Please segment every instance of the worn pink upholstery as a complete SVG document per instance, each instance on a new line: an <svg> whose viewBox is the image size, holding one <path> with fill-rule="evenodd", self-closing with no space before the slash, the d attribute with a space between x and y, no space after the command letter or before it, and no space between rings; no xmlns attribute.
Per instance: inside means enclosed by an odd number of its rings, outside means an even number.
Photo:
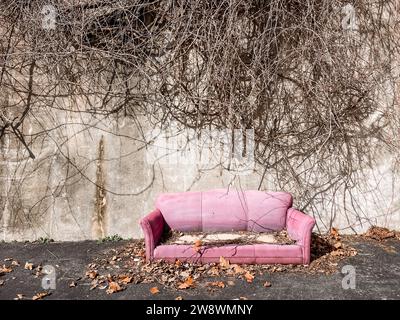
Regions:
<svg viewBox="0 0 400 320"><path fill-rule="evenodd" d="M164 228L165 224L164 219L159 209L157 209L151 213L139 222L145 235L146 259L147 261L151 260L154 256L154 250L161 238Z"/></svg>
<svg viewBox="0 0 400 320"><path fill-rule="evenodd" d="M161 259L169 261L174 261L178 259L182 261L189 260L196 262L208 263L213 262L218 262L221 256L227 258L231 263L264 264L280 263L281 264L303 264L302 250L299 245L285 245L263 244L255 244L253 245L228 245L216 247L202 247L200 252L196 252L193 247L193 245L161 245L156 247L154 251L154 259Z"/></svg>
<svg viewBox="0 0 400 320"><path fill-rule="evenodd" d="M286 225L289 236L294 240L296 240L296 244L302 247L303 253L303 264L309 264L310 262L311 233L312 229L315 225L315 221L312 217L308 216L301 212L293 208L289 208L287 214L287 221Z"/></svg>
<svg viewBox="0 0 400 320"><path fill-rule="evenodd" d="M290 194L282 192L242 191L220 189L201 192L168 193L159 195L156 201L156 210L145 217L140 222L145 238L147 260L160 259L172 261L176 259L203 262L218 262L221 256L228 258L233 263L253 263L269 264L273 263L292 264L308 264L310 260L310 251L311 231L315 223L314 219L292 208L292 198ZM192 245L158 245L165 226L180 231L240 231L245 230L258 232L279 231L286 227L289 234L296 241L295 245L258 244L250 245L227 245L215 247L205 246L198 253L194 250Z"/></svg>

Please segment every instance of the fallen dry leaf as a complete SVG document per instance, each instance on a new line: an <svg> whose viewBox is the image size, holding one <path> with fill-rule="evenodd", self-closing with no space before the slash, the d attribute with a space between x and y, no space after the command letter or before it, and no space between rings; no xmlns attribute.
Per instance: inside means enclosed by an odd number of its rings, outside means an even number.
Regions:
<svg viewBox="0 0 400 320"><path fill-rule="evenodd" d="M190 275L191 274L187 271L183 271L181 272L180 273L180 277L183 279L185 279L189 277Z"/></svg>
<svg viewBox="0 0 400 320"><path fill-rule="evenodd" d="M202 244L202 241L200 240L196 240L194 243L193 249L197 252L200 252Z"/></svg>
<svg viewBox="0 0 400 320"><path fill-rule="evenodd" d="M344 250L340 249L333 251L329 254L332 256L340 256L345 254Z"/></svg>
<svg viewBox="0 0 400 320"><path fill-rule="evenodd" d="M97 271L93 270L89 271L87 271L86 274L86 276L90 278L91 279L95 279L98 275Z"/></svg>
<svg viewBox="0 0 400 320"><path fill-rule="evenodd" d="M33 270L33 263L26 262L24 268L24 269L29 270Z"/></svg>
<svg viewBox="0 0 400 320"><path fill-rule="evenodd" d="M228 260L221 256L220 259L220 266L223 268L229 268L230 266L230 264Z"/></svg>
<svg viewBox="0 0 400 320"><path fill-rule="evenodd" d="M41 293L36 293L32 298L32 300L40 300L45 297L51 294L48 292L39 292Z"/></svg>
<svg viewBox="0 0 400 320"><path fill-rule="evenodd" d="M214 282L209 282L205 285L210 286L222 288L225 288L225 284L221 281L216 281Z"/></svg>
<svg viewBox="0 0 400 320"><path fill-rule="evenodd" d="M239 297L239 300L249 300L247 299L249 298L243 296Z"/></svg>
<svg viewBox="0 0 400 320"><path fill-rule="evenodd" d="M119 275L120 282L122 282L124 284L128 284L132 282L133 278L132 276L121 275L120 277Z"/></svg>
<svg viewBox="0 0 400 320"><path fill-rule="evenodd" d="M24 296L23 294L17 294L17 297L13 299L16 300L22 300Z"/></svg>
<svg viewBox="0 0 400 320"><path fill-rule="evenodd" d="M150 291L154 296L154 294L158 294L160 292L158 288L156 287L152 287L151 289L150 287Z"/></svg>
<svg viewBox="0 0 400 320"><path fill-rule="evenodd" d="M180 265L181 267L182 263L178 258L175 262L175 266L179 267Z"/></svg>
<svg viewBox="0 0 400 320"><path fill-rule="evenodd" d="M20 264L17 260L13 260L11 264L11 265L16 266L20 266Z"/></svg>
<svg viewBox="0 0 400 320"><path fill-rule="evenodd" d="M176 300L183 300L182 296L179 296L174 299Z"/></svg>
<svg viewBox="0 0 400 320"><path fill-rule="evenodd" d="M226 282L228 283L227 284L230 286L235 286L235 282L230 280Z"/></svg>
<svg viewBox="0 0 400 320"><path fill-rule="evenodd" d="M215 267L211 267L208 271L208 274L212 276L219 276L220 273L217 267L213 266Z"/></svg>
<svg viewBox="0 0 400 320"><path fill-rule="evenodd" d="M13 271L12 268L8 267L7 268L4 264L0 269L0 274L3 273L9 273Z"/></svg>
<svg viewBox="0 0 400 320"><path fill-rule="evenodd" d="M358 253L359 252L355 249L351 248L350 251L349 255L352 256L356 256Z"/></svg>
<svg viewBox="0 0 400 320"><path fill-rule="evenodd" d="M334 239L339 240L340 238L340 236L338 230L336 228L332 227L330 231L331 238L332 236Z"/></svg>
<svg viewBox="0 0 400 320"><path fill-rule="evenodd" d="M185 281L178 286L179 289L186 289L191 287L194 286L194 281L192 277L190 276L188 277L187 277Z"/></svg>
<svg viewBox="0 0 400 320"><path fill-rule="evenodd" d="M0 280L0 286L1 286L5 283L4 280Z"/></svg>
<svg viewBox="0 0 400 320"><path fill-rule="evenodd" d="M245 270L241 267L239 265L235 264L234 266L233 264L233 269L235 273L236 274L240 274L245 273Z"/></svg>
<svg viewBox="0 0 400 320"><path fill-rule="evenodd" d="M74 281L72 281L69 285L70 288L78 286L77 285L75 281Z"/></svg>
<svg viewBox="0 0 400 320"><path fill-rule="evenodd" d="M38 266L33 265L33 270L35 273L40 275L43 269L43 268L40 263ZM59 266L55 265L56 268L59 268Z"/></svg>
<svg viewBox="0 0 400 320"><path fill-rule="evenodd" d="M265 287L271 287L271 283L267 281L262 285Z"/></svg>
<svg viewBox="0 0 400 320"><path fill-rule="evenodd" d="M392 254L396 254L397 252L393 246L390 246L386 247L386 246L382 248L388 253Z"/></svg>
<svg viewBox="0 0 400 320"><path fill-rule="evenodd" d="M107 294L110 294L121 291L122 290L118 283L111 281L113 282L109 282L108 289L106 291Z"/></svg>
<svg viewBox="0 0 400 320"><path fill-rule="evenodd" d="M245 278L247 282L252 283L255 277L249 272L246 272L244 275Z"/></svg>
<svg viewBox="0 0 400 320"><path fill-rule="evenodd" d="M342 243L340 242L338 242L333 245L336 249L338 249L342 247Z"/></svg>
<svg viewBox="0 0 400 320"><path fill-rule="evenodd" d="M8 261L12 261L14 259L12 258L6 258L3 260L7 262Z"/></svg>
<svg viewBox="0 0 400 320"><path fill-rule="evenodd" d="M141 257L145 257L146 255L146 251L144 250L142 250L138 252L137 255L137 256Z"/></svg>

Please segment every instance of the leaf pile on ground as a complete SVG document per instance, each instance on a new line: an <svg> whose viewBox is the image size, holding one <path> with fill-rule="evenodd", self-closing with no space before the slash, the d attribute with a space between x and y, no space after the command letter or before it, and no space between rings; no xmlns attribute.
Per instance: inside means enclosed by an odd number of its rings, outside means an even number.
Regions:
<svg viewBox="0 0 400 320"><path fill-rule="evenodd" d="M27 262L23 265L21 265L21 263L16 260L12 258L5 258L4 260L4 264L0 265L0 276L2 276L6 274L11 273L17 268L22 268L29 271L32 275L33 274L36 278L42 275L42 267L39 263L39 265L34 265L33 263Z"/></svg>
<svg viewBox="0 0 400 320"><path fill-rule="evenodd" d="M220 257L219 263L208 263L202 264L177 260L173 263L164 261L145 262L145 248L143 240L135 240L123 246L105 252L103 256L96 258L87 268L86 276L91 283L91 290L96 288L105 290L109 293L117 292L125 289L129 284L146 283L155 283L178 290L185 290L197 287L209 287L215 289L222 289L235 279L252 283L258 276L275 272L300 272L313 274L318 273L331 274L337 271L338 263L344 259L356 255L357 251L347 244L349 236L343 241L337 230L333 228L329 234L324 235L312 234L311 261L309 266L299 265L283 265L279 264L269 265L254 265L234 264L224 257ZM214 280L210 282L210 278L221 278ZM221 279L227 282L218 281Z"/></svg>
<svg viewBox="0 0 400 320"><path fill-rule="evenodd" d="M372 239L378 241L383 241L388 239L392 239L397 238L395 239L400 240L400 232L394 230L390 230L386 228L382 227L375 226L371 226L368 230L364 235L364 237Z"/></svg>
<svg viewBox="0 0 400 320"><path fill-rule="evenodd" d="M6 285L8 281L17 279L13 275L12 277L14 271L18 268L24 269L24 273L32 275L35 279L43 276L41 264L35 265L32 263L27 261L25 264L22 264L18 261L10 257L7 258L3 259L4 263L0 265L0 277L6 279L0 279L0 286ZM52 292L40 292L35 294L31 299L34 300L40 300L47 296L49 296ZM18 293L14 300L18 300L27 299L24 294ZM9 274L12 275L8 277L4 277Z"/></svg>

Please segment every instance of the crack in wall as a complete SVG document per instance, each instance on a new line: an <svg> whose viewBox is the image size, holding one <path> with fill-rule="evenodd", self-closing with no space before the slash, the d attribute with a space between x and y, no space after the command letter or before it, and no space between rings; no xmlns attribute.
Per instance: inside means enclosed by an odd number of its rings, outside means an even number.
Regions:
<svg viewBox="0 0 400 320"><path fill-rule="evenodd" d="M106 237L106 197L105 184L104 161L104 137L102 136L99 142L98 149L97 169L96 174L96 184L95 207L92 223L92 237L97 239Z"/></svg>

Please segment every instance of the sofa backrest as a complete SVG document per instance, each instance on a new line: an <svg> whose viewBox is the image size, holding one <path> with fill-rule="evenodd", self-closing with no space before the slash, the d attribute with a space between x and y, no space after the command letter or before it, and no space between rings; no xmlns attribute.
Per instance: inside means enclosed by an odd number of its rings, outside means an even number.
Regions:
<svg viewBox="0 0 400 320"><path fill-rule="evenodd" d="M156 201L156 206L161 212L166 222L172 229L180 231L202 231L206 232L221 231L249 231L262 232L280 230L285 227L287 209L292 206L292 197L289 193L281 192L245 191L240 191L232 189L216 189L207 191L198 192L167 193L159 195Z"/></svg>

